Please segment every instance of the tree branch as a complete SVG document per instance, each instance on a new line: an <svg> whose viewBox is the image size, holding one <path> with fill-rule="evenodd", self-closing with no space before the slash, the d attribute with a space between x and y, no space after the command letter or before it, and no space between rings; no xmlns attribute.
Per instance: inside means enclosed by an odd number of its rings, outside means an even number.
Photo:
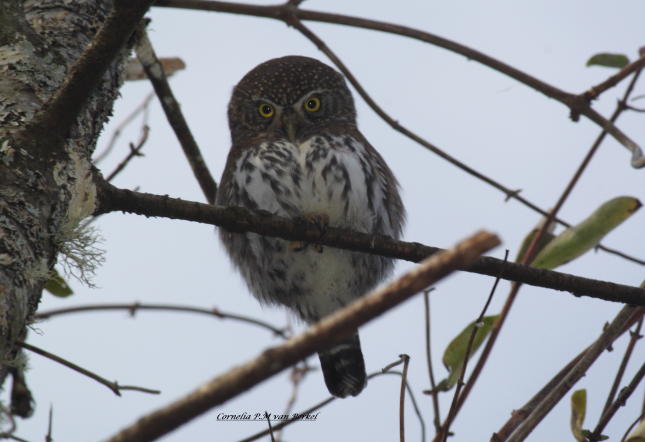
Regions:
<svg viewBox="0 0 645 442"><path fill-rule="evenodd" d="M133 316L140 310L150 310L163 311L184 312L202 314L223 319L231 319L252 324L266 329L286 340L287 336L284 329L280 329L270 324L260 320L241 315L223 312L216 308L208 309L190 306L166 304L143 304L136 302L131 304L111 304L83 305L37 312L33 317L34 320L45 320L55 316L66 314L93 311L120 310L126 310Z"/></svg>
<svg viewBox="0 0 645 442"><path fill-rule="evenodd" d="M349 331L355 329L414 295L429 285L434 283L458 267L467 265L483 252L500 243L494 235L481 232L460 243L453 249L434 255L426 260L417 267L385 287L355 301L344 308L316 323L303 333L276 347L269 348L254 359L208 382L179 400L140 419L111 438L107 442L142 442L154 440L166 434L211 408L247 390L280 371L346 336Z"/></svg>
<svg viewBox="0 0 645 442"><path fill-rule="evenodd" d="M195 176L208 202L214 204L217 186L204 160L200 150L184 117L180 107L171 89L163 69L155 53L144 27L142 26L140 31L139 40L136 47L137 56L153 86L169 123L173 129Z"/></svg>
<svg viewBox="0 0 645 442"><path fill-rule="evenodd" d="M603 331L599 338L591 345L584 355L554 389L547 394L522 423L511 434L506 442L519 442L523 441L550 411L575 384L580 378L584 376L587 370L593 363L623 331L625 323L631 323L635 319L643 315L643 307L625 306L608 326Z"/></svg>
<svg viewBox="0 0 645 442"><path fill-rule="evenodd" d="M233 207L223 208L195 202L189 202L165 196L136 192L125 189L119 189L104 181L98 181L100 206L97 214L118 211L156 217L186 220L221 226L231 231L240 232L246 231L293 240L319 244L417 262L441 250L418 243L399 241L380 235L374 235L329 227L322 237L318 227L305 219L289 219L272 215L264 211L254 212L243 208ZM570 292L577 296L588 296L605 300L645 306L645 289L575 276L567 274L510 263L505 263L501 260L489 257L481 257L475 264L459 269L467 271L515 281L537 286Z"/></svg>
<svg viewBox="0 0 645 442"><path fill-rule="evenodd" d="M159 390L152 389L136 386L122 386L115 382L110 381L100 376L95 373L77 365L67 360L40 348L24 342L18 342L17 345L23 348L59 363L69 368L94 380L105 386L118 396L121 396L121 390L130 390L153 394L160 394Z"/></svg>
<svg viewBox="0 0 645 442"><path fill-rule="evenodd" d="M544 386L521 408L513 411L511 417L498 432L494 433L491 438L491 442L497 442L504 441L508 436L519 424L523 422L526 418L542 401L550 392L554 390L579 362L592 346L589 346L584 349L564 367ZM619 333L613 338L611 344L630 329L629 328L639 319L637 314L623 325Z"/></svg>
<svg viewBox="0 0 645 442"><path fill-rule="evenodd" d="M374 30L417 39L459 54L478 62L506 75L567 106L571 112L572 118L575 122L581 113L604 129L632 153L632 166L637 168L645 167L645 159L639 146L612 123L592 109L584 93L578 95L561 90L501 61L461 44L430 33L400 25L350 16L301 9L289 2L280 5L260 6L210 0L158 0L154 6L159 6L204 10L248 15L276 19L291 25L300 20L324 22Z"/></svg>
<svg viewBox="0 0 645 442"><path fill-rule="evenodd" d="M53 97L41 109L32 122L23 128L22 135L26 139L42 139L50 141L49 148L62 146L62 142L87 100L98 85L102 77L119 52L125 45L151 4L154 0L113 0L114 8L101 28L76 63L71 69L64 82Z"/></svg>

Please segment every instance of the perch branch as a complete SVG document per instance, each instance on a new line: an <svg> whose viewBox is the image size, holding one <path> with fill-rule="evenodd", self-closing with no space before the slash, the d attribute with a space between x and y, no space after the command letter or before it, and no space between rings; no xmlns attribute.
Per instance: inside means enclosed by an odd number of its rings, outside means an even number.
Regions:
<svg viewBox="0 0 645 442"><path fill-rule="evenodd" d="M293 240L319 244L417 262L441 250L418 243L397 241L387 237L329 227L321 238L320 231L316 226L304 219L289 219L271 215L266 212L255 212L236 207L225 208L163 196L131 191L126 189L119 189L104 181L99 181L99 191L100 209L96 214L118 211L156 217L162 217L192 221L220 226L231 231L240 232L246 231ZM482 257L474 264L462 270L483 274L495 277L499 274L504 279L557 290L570 292L577 296L588 296L605 300L645 306L645 289L575 276L567 274L510 263L505 263L501 260L489 257Z"/></svg>

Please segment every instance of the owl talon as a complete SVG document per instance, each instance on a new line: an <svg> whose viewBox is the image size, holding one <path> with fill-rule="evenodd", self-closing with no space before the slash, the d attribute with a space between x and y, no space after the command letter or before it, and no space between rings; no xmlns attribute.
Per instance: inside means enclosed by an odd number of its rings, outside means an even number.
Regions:
<svg viewBox="0 0 645 442"><path fill-rule="evenodd" d="M291 241L290 243L289 241L288 249L293 252L298 252L302 251L306 249L308 245L309 244L303 241Z"/></svg>

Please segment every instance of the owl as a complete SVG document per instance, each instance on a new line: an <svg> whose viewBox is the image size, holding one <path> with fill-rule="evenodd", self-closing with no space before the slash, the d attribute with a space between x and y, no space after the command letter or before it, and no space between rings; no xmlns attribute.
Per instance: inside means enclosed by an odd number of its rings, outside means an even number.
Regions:
<svg viewBox="0 0 645 442"><path fill-rule="evenodd" d="M305 217L316 220L323 230L328 226L399 238L405 217L396 179L383 159L358 130L353 99L342 75L330 67L314 59L300 56L287 56L262 63L246 74L234 88L228 109L228 117L232 141L216 202L219 206L235 206L265 211L284 217ZM253 295L263 303L286 306L307 323L313 323L341 308L369 291L387 276L393 266L392 260L384 257L262 236L254 233L237 233L220 229L220 239ZM366 372L358 334L357 329L348 336L338 337L338 343L320 352L319 357L325 382L330 393L338 397L357 396L366 385Z"/></svg>

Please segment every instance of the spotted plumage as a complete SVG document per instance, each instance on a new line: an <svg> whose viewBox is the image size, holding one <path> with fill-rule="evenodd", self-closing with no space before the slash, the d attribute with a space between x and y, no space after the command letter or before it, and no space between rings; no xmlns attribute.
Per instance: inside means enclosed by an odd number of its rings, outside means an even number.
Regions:
<svg viewBox="0 0 645 442"><path fill-rule="evenodd" d="M358 131L353 100L342 76L328 66L311 58L291 56L267 61L250 71L234 89L228 112L233 145L229 153L216 204L265 210L277 215L290 217L313 216L334 227L343 227L367 233L377 233L399 238L404 220L404 211L398 192L396 180L382 158ZM314 322L346 305L366 293L388 275L393 262L386 258L327 247L312 247L250 233L233 233L221 229L220 237L233 262L240 271L251 292L262 302L287 306L308 322ZM357 332L319 354L326 384L332 394L342 397L359 394L366 382L365 369Z"/></svg>

